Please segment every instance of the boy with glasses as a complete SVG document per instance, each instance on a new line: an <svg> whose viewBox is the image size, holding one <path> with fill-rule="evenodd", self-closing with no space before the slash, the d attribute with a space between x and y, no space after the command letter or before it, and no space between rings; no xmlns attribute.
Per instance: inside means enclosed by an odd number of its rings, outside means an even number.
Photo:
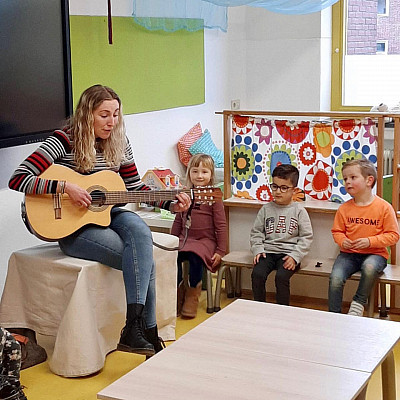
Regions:
<svg viewBox="0 0 400 400"><path fill-rule="evenodd" d="M250 234L250 243L252 252L254 256L254 266L252 274L252 287L254 300L265 302L266 298L265 284L269 274L276 269L275 283L276 289L276 303L289 306L290 292L290 278L300 266L300 262L308 252L312 243L313 233L310 219L307 212L302 205L292 200L294 190L298 183L299 175L297 168L289 164L283 164L278 166L273 170L272 177L273 182L270 186L274 197L274 201L266 204L259 211Z"/></svg>

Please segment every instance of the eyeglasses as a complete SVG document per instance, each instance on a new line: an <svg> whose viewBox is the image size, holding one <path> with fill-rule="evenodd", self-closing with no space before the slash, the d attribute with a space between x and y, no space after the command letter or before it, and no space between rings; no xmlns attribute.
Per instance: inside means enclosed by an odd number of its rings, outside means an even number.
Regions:
<svg viewBox="0 0 400 400"><path fill-rule="evenodd" d="M288 189L295 188L293 187L292 187L284 185L279 186L274 183L273 182L270 186L271 190L273 191L277 191L279 188L281 192L284 193L288 191Z"/></svg>

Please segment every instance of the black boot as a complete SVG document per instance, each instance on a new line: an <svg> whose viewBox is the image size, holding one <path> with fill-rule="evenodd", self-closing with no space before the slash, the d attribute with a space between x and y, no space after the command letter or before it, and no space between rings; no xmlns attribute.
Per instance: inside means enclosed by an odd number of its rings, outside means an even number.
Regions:
<svg viewBox="0 0 400 400"><path fill-rule="evenodd" d="M127 319L126 324L121 333L120 342L118 343L117 350L151 356L155 354L154 346L147 339L145 333L145 322L143 316L143 312L144 306L140 304L127 304Z"/></svg>
<svg viewBox="0 0 400 400"><path fill-rule="evenodd" d="M156 353L157 353L164 349L166 346L162 338L158 336L158 331L157 324L154 328L146 329L145 332L146 336L150 343L154 346L155 352ZM146 359L150 358L150 356L147 356Z"/></svg>
<svg viewBox="0 0 400 400"><path fill-rule="evenodd" d="M0 389L0 399L9 400L27 400L27 398L25 395L19 382L13 383L15 384L8 383Z"/></svg>

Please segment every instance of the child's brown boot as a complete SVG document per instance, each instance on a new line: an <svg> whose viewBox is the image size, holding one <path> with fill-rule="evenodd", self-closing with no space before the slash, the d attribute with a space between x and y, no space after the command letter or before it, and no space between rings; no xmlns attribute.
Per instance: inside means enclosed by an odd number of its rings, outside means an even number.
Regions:
<svg viewBox="0 0 400 400"><path fill-rule="evenodd" d="M181 281L177 289L177 316L180 316L185 299L185 295L186 289L184 281Z"/></svg>
<svg viewBox="0 0 400 400"><path fill-rule="evenodd" d="M189 287L186 290L185 297L185 301L184 301L181 313L182 317L189 318L195 318L197 314L197 310L200 296L202 288L202 282L199 282L195 288Z"/></svg>

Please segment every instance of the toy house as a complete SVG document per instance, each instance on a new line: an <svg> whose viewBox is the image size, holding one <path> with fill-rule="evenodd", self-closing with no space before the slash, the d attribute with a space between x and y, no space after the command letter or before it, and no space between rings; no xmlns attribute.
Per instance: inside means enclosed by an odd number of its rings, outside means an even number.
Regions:
<svg viewBox="0 0 400 400"><path fill-rule="evenodd" d="M164 168L154 168L146 172L142 178L142 181L147 185L152 188L161 190L171 188L181 188L182 186L180 183L179 175L174 174L170 169Z"/></svg>

